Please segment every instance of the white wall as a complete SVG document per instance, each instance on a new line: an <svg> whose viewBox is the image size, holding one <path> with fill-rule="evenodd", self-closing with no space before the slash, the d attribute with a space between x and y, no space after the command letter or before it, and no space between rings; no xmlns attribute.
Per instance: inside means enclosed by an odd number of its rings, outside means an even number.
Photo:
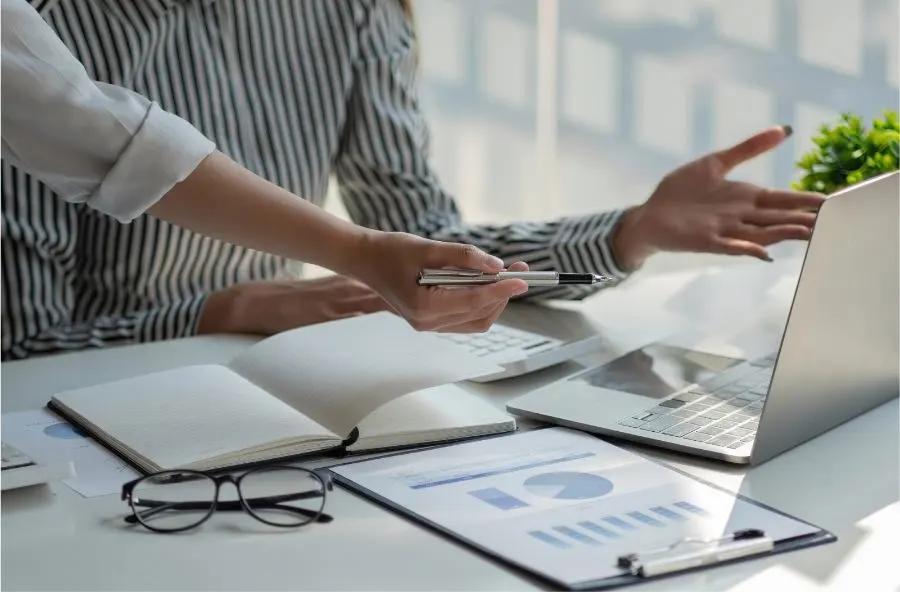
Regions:
<svg viewBox="0 0 900 592"><path fill-rule="evenodd" d="M728 145L765 126L785 123L795 126L795 137L779 150L738 171L734 176L768 185L787 186L795 175L794 162L817 127L845 109L870 117L885 108L898 109L898 0L494 0L415 0L422 48L422 98L433 129L433 159L446 185L456 193L469 220L500 221L527 218L548 218L633 203L645 199L661 176L676 165L716 147ZM681 256L658 262L663 268L704 260Z"/></svg>

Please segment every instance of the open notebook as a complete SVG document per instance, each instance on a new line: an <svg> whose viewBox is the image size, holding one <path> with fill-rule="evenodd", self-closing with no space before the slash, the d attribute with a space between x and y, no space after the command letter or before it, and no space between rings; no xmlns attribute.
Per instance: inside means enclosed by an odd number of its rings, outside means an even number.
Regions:
<svg viewBox="0 0 900 592"><path fill-rule="evenodd" d="M299 328L262 340L225 365L190 366L56 394L48 405L145 472L182 468L214 470L334 449L355 452L441 442L516 430L513 418L454 383L496 372L498 367L439 337L413 330L401 319L387 312Z"/></svg>

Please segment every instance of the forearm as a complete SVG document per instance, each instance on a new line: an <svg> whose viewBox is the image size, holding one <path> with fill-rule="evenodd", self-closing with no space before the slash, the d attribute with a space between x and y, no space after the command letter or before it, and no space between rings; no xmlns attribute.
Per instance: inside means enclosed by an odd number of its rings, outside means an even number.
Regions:
<svg viewBox="0 0 900 592"><path fill-rule="evenodd" d="M182 182L178 184L147 212L151 215L202 234L238 245L317 265L348 275L354 275L354 263L373 232L342 220L248 171L218 151L209 156Z"/></svg>

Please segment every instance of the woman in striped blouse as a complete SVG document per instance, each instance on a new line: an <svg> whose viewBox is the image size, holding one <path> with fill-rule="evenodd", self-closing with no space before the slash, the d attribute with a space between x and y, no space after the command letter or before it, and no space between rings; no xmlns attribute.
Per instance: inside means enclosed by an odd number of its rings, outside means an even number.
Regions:
<svg viewBox="0 0 900 592"><path fill-rule="evenodd" d="M351 220L367 227L473 244L506 260L524 260L534 269L592 271L623 278L656 251L705 251L767 258L765 246L782 240L807 238L820 197L784 191L773 191L724 179L732 166L778 146L790 130L772 127L738 145L691 162L667 176L646 203L638 207L546 222L493 226L467 225L427 162L427 130L417 103L414 81L416 50L408 3L400 0L31 0L95 80L131 88L191 122L224 152L257 174L319 205L323 202L330 175L334 175ZM341 316L379 310L386 305L366 287L342 277L305 281L293 280L287 260L206 238L144 215L127 226L85 207L47 199L50 189L3 162L3 355L6 360L39 353L215 332L272 333ZM586 288L529 292L530 297L580 298L592 293Z"/></svg>

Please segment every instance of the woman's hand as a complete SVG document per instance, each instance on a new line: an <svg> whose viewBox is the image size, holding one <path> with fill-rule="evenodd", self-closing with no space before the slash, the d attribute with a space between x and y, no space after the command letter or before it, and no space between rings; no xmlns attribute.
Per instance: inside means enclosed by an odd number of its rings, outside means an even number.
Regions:
<svg viewBox="0 0 900 592"><path fill-rule="evenodd" d="M791 134L790 127L776 127L761 132L730 148L708 154L673 171L664 178L646 203L631 210L621 221L614 240L614 250L621 265L629 269L637 268L648 256L660 251L696 252L751 256L763 260L771 260L765 247L786 240L808 240L815 221L817 209L826 198L820 194L768 189L747 183L728 181L726 177L730 171L740 164L775 148Z"/></svg>
<svg viewBox="0 0 900 592"><path fill-rule="evenodd" d="M358 258L358 264L354 265L351 274L371 287L382 296L397 314L401 315L416 329L422 331L459 332L480 332L488 329L504 309L510 299L527 291L527 284L520 280L507 280L488 285L475 287L426 287L417 285L418 273L425 268L448 268L471 269L495 274L505 268L502 261L469 245L433 241L409 234L372 232L363 234L362 243L354 250ZM527 270L527 265L518 262L509 268L518 271Z"/></svg>

